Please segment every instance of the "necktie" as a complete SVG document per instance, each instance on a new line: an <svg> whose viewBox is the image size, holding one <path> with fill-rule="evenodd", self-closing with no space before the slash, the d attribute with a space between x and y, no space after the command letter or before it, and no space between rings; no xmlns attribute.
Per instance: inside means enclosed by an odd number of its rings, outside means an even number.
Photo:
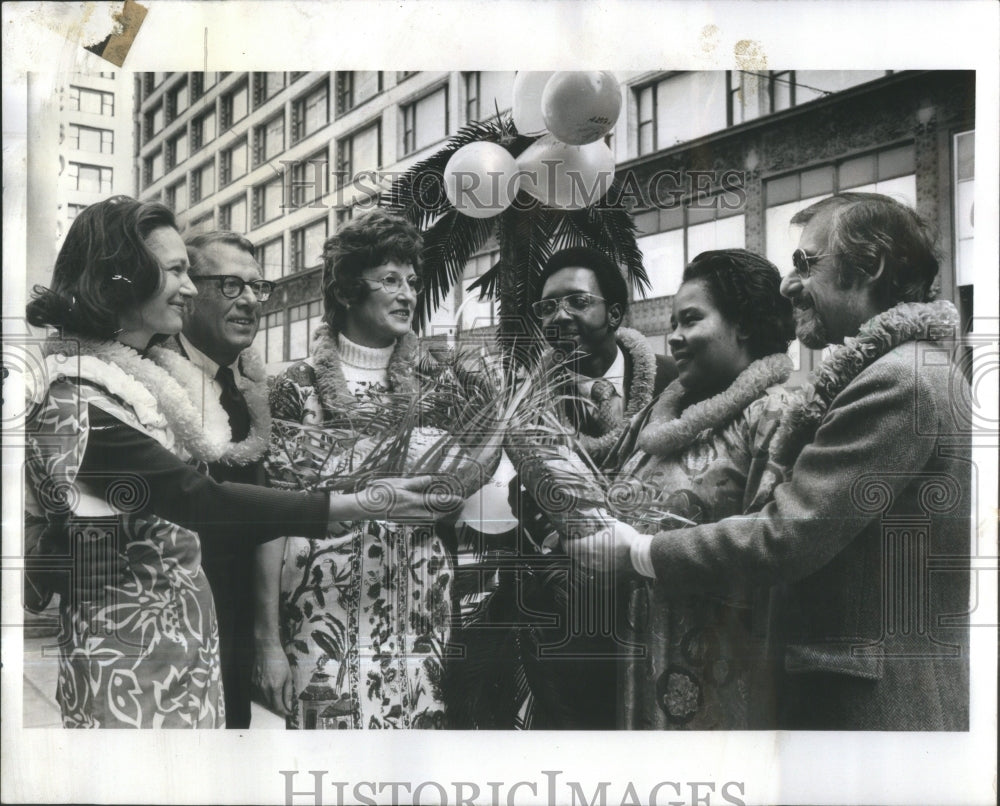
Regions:
<svg viewBox="0 0 1000 806"><path fill-rule="evenodd" d="M238 443L248 436L250 429L250 414L245 398L236 385L233 371L230 367L220 366L215 377L222 387L220 402L229 417L231 432L231 440Z"/></svg>
<svg viewBox="0 0 1000 806"><path fill-rule="evenodd" d="M610 401L608 412L615 420L620 420L623 416L622 404L623 402L621 397L609 381L602 379L597 379L594 383L591 390L591 400L599 407L606 401Z"/></svg>

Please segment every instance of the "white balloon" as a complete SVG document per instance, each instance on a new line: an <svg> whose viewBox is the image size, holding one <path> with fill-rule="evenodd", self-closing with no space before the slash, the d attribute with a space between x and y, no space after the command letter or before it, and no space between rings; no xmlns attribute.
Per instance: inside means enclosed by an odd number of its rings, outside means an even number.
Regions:
<svg viewBox="0 0 1000 806"><path fill-rule="evenodd" d="M572 145L582 145L594 142L605 136L614 126L619 117L622 104L622 94L619 82L610 71L566 71L556 73L547 83L543 92L541 105L543 118L546 128L562 142Z"/></svg>
<svg viewBox="0 0 1000 806"><path fill-rule="evenodd" d="M544 133L546 128L542 113L542 96L549 79L554 75L554 71L517 71L514 80L512 94L512 115L515 126L519 134L532 136Z"/></svg>
<svg viewBox="0 0 1000 806"><path fill-rule="evenodd" d="M516 161L506 149L498 144L486 142L474 142L461 147L450 158L444 170L445 190L450 203L462 214L474 218L489 218L497 215L511 205L519 189L519 179Z"/></svg>
<svg viewBox="0 0 1000 806"><path fill-rule="evenodd" d="M591 206L607 193L614 178L615 166L612 151L602 140L582 146L567 145L550 134L542 137L526 149L517 159L517 167L522 174L520 186L546 206L564 210L579 210Z"/></svg>

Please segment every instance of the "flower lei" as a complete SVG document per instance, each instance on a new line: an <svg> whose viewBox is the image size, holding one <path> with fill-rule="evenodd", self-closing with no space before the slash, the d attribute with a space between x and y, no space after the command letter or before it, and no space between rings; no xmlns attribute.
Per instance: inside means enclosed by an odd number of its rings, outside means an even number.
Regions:
<svg viewBox="0 0 1000 806"><path fill-rule="evenodd" d="M732 420L752 403L763 395L767 387L785 382L791 374L792 361L784 352L763 357L749 364L726 390L689 406L679 414L681 404L687 391L678 379L673 381L661 394L652 408L646 425L639 434L636 447L649 454L659 456L670 455L692 443L697 436L707 429L716 428Z"/></svg>
<svg viewBox="0 0 1000 806"><path fill-rule="evenodd" d="M267 377L263 362L258 352L252 346L241 353L239 359L240 375L237 379L237 386L243 394L249 410L252 428L246 438L239 443L229 442L225 452L216 461L231 465L245 465L261 460L267 447L271 426L271 419L267 393ZM147 356L180 382L181 386L192 391L201 389L205 379L204 372L170 346L157 346L148 351ZM219 427L222 422L222 430L217 434L213 433L212 445L220 439L232 439L228 417L219 400L210 394L203 399L206 430ZM168 345L176 343L172 339ZM220 421L219 412L223 415Z"/></svg>
<svg viewBox="0 0 1000 806"><path fill-rule="evenodd" d="M843 344L836 347L814 372L814 380L803 401L790 407L776 433L773 442L775 456L778 461L791 465L803 447L812 440L834 398L863 370L901 344L915 340L939 341L954 334L959 322L957 310L950 301L941 300L930 303L901 303L863 323L856 337L846 338Z"/></svg>
<svg viewBox="0 0 1000 806"><path fill-rule="evenodd" d="M615 445L631 418L646 407L652 400L656 369L655 356L642 334L632 328L620 327L616 334L616 341L628 354L632 363L632 380L628 392L628 403L621 416L616 415L612 396L605 396L596 405L596 425L601 434L595 436L580 434L579 439L583 447L596 462L603 460ZM553 359L551 350L543 360L550 363Z"/></svg>
<svg viewBox="0 0 1000 806"><path fill-rule="evenodd" d="M118 342L80 338L52 341L47 347L47 360L56 359L54 366L59 366L58 356L80 355L80 376L95 380L109 392L122 400L131 407L140 423L148 428L169 430L185 449L196 459L207 462L221 461L232 448L228 418L220 403L213 399L205 401L204 407L195 404L181 380L154 360L144 358L137 350ZM182 378L185 372L200 372L182 357L176 356L186 367L178 365ZM160 356L164 348L154 348L150 352Z"/></svg>
<svg viewBox="0 0 1000 806"><path fill-rule="evenodd" d="M328 411L336 411L338 407L357 405L357 400L348 390L336 338L327 325L323 324L317 330L314 337L311 354L316 372L316 386L323 408ZM403 335L396 343L387 368L387 379L390 391L416 394L418 390L415 369L419 345L416 334L411 331Z"/></svg>

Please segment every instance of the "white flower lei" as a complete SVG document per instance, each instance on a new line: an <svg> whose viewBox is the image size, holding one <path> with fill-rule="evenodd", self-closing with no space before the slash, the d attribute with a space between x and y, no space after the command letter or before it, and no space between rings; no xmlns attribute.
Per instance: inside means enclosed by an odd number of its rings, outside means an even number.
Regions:
<svg viewBox="0 0 1000 806"><path fill-rule="evenodd" d="M916 339L938 341L954 335L959 322L957 310L950 301L941 300L929 303L900 303L865 322L855 337L846 338L843 344L836 347L813 373L814 381L804 400L790 408L775 434L772 447L778 460L790 466L804 446L812 440L833 400L860 372L899 345Z"/></svg>
<svg viewBox="0 0 1000 806"><path fill-rule="evenodd" d="M198 388L189 383L197 378L187 373L201 372L182 357L162 348L152 348L150 359L145 358L136 350L119 342L78 338L53 341L47 352L49 357L79 355L81 359L89 357L97 361L80 361L80 376L94 380L131 407L142 424L148 427L161 429L167 427L184 448L196 459L207 462L227 461L233 462L258 450L258 459L266 444L261 433L263 423L259 418L253 421L257 433L255 442L260 442L259 450L255 444L247 445L255 435L253 429L247 440L235 446L231 443L228 417L219 402L213 398L204 400L204 407L193 403L189 389ZM162 358L165 353L178 361ZM158 362L163 361L170 371Z"/></svg>
<svg viewBox="0 0 1000 806"><path fill-rule="evenodd" d="M232 465L244 465L260 460L267 448L271 425L270 412L267 397L266 372L259 354L252 346L242 352L239 359L240 373L237 384L247 403L251 421L250 431L245 439L237 443L231 442L231 431L228 417L219 400L211 395L205 396L203 402L206 438L204 446L214 446L220 439L225 440L227 446L218 459L204 459ZM190 361L177 352L166 347L158 346L148 350L147 356L171 375L186 389L192 391L201 389L205 378L204 373ZM207 439L207 433L212 428L212 437Z"/></svg>

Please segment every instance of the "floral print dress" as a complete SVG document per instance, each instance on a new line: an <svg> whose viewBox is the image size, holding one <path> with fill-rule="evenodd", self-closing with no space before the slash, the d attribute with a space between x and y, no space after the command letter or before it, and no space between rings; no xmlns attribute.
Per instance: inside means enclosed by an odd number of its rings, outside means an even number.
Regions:
<svg viewBox="0 0 1000 806"><path fill-rule="evenodd" d="M765 728L773 719L773 660L766 642L769 590L734 590L716 595L677 596L652 579L636 583L629 601L623 635L645 649L625 662L618 710L621 729L682 729L695 730ZM695 522L706 523L760 509L788 472L770 456L769 444L794 394L774 384L747 406L729 410L723 405L712 427L697 429L678 449L652 453L636 448L639 435L649 426L679 418L667 399L680 388L676 381L646 413L636 418L618 449L618 455L627 457L621 467L621 475L636 477L652 488L665 491L661 499L667 509ZM650 524L634 523L640 531L650 531Z"/></svg>
<svg viewBox="0 0 1000 806"><path fill-rule="evenodd" d="M211 588L200 566L201 552L198 534L157 516L137 513L142 489L125 477L99 493L83 464L95 408L148 435L169 450L176 450L173 436L148 392L149 406L133 408L108 392L103 382L118 388L136 387L135 382L117 367L86 356L78 363L91 383L79 384L63 375L50 385L46 399L36 414L26 452L27 525L54 517L67 517L71 533L80 532L86 541L115 541L129 560L125 579L91 602L60 602L61 632L57 696L65 728L220 728L226 724L219 660L219 639Z"/></svg>
<svg viewBox="0 0 1000 806"><path fill-rule="evenodd" d="M451 603L451 564L446 548L430 526L398 524L373 520L350 524L347 533L319 539L288 537L281 571L279 611L281 638L290 664L294 688L293 709L286 722L290 728L343 729L441 728L445 725L442 685L444 648L450 635ZM289 368L276 382L271 395L272 418L319 426L329 415L313 358ZM293 487L298 481L276 471L274 461L267 464L271 484ZM274 444L271 452L286 448Z"/></svg>

